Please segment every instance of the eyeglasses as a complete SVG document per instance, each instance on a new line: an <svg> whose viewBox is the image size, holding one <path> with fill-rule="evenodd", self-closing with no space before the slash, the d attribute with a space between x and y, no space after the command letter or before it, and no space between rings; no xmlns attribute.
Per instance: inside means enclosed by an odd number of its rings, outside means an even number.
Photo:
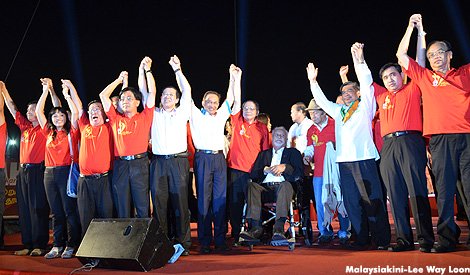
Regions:
<svg viewBox="0 0 470 275"><path fill-rule="evenodd" d="M281 133L273 133L273 137L285 138L287 136L285 134Z"/></svg>
<svg viewBox="0 0 470 275"><path fill-rule="evenodd" d="M440 49L434 52L428 52L427 57L429 59L431 59L438 56L442 56L449 50L444 50Z"/></svg>
<svg viewBox="0 0 470 275"><path fill-rule="evenodd" d="M246 111L252 111L256 110L256 107L243 107L243 110Z"/></svg>
<svg viewBox="0 0 470 275"><path fill-rule="evenodd" d="M126 96L128 97L123 97L118 100L123 101L129 101L130 102L134 100L134 98L130 96Z"/></svg>
<svg viewBox="0 0 470 275"><path fill-rule="evenodd" d="M101 109L97 108L93 108L95 109L91 109L90 108L89 113L97 113L101 111Z"/></svg>
<svg viewBox="0 0 470 275"><path fill-rule="evenodd" d="M344 91L341 91L341 95L342 95L346 93L353 94L358 92L354 89L351 88Z"/></svg>

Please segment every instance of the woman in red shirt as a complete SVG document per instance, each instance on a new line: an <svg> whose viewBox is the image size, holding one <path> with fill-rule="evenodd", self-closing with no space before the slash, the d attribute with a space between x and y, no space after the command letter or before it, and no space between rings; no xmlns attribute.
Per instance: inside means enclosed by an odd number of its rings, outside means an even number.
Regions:
<svg viewBox="0 0 470 275"><path fill-rule="evenodd" d="M74 252L75 248L79 245L81 233L76 198L67 197L67 181L72 158L78 163L78 155L77 150L78 132L71 128L71 123L67 116L67 111L61 107L54 107L49 113L47 119L44 113L45 102L48 95L48 90L53 88L51 85L43 81L43 92L37 104L36 112L39 123L46 138L44 183L47 197L52 212L53 228L53 247L50 252L45 255L45 258L49 259L61 257L64 258L71 258ZM67 101L71 100L65 85L62 85L64 89L63 92ZM73 155L70 151L69 139L73 147ZM72 119L77 115L75 110L72 114Z"/></svg>

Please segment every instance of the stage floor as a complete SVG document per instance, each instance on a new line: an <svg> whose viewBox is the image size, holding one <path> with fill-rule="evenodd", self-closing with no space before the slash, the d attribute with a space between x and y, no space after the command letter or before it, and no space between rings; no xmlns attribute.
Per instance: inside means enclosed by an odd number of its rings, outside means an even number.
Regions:
<svg viewBox="0 0 470 275"><path fill-rule="evenodd" d="M394 271L388 274L407 273L432 273L431 268L445 268L445 274L465 270L461 268L467 268L467 275L470 267L470 252L464 244L467 240L469 232L467 222L457 221L462 231L457 252L441 254L430 254L422 253L417 250L413 251L396 253L385 251L353 251L344 249L336 238L331 245L325 246L314 245L308 248L301 243L303 239L299 238L294 251L289 251L287 247L255 246L252 252L246 247L234 248L229 252L200 255L196 235L196 223L191 223L193 245L191 249L191 255L187 257L180 257L176 263L166 265L162 268L149 271L156 274L162 273L169 274L183 273L194 274L279 274L332 274L355 273L370 274L365 268L379 268L381 272ZM20 233L5 235L6 246L4 251L0 251L0 275L7 274L66 274L83 265L75 258L67 260L61 259L46 260L42 257L20 256L14 256L13 251L20 248ZM124 274L139 274L140 272L95 268L91 273ZM90 274L90 272L81 271L75 274ZM437 224L437 218L434 218L433 224ZM333 227L338 228L337 221ZM393 221L391 221L393 233Z"/></svg>

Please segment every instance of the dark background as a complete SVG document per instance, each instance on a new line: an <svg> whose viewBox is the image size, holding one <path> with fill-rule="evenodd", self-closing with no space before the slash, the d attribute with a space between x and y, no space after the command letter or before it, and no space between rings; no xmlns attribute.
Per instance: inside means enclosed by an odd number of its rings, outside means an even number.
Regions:
<svg viewBox="0 0 470 275"><path fill-rule="evenodd" d="M273 126L291 126L290 106L300 100L308 104L311 96L305 70L307 63L312 62L319 67L319 82L328 97L334 101L341 83L338 73L340 65L350 64L349 78L355 80L350 53L350 46L357 41L365 43L365 57L376 81L381 83L377 76L378 69L387 62L396 61L395 54L399 42L413 13L421 13L427 40L446 39L453 44L453 66L457 67L470 61L469 18L465 16L470 9L469 1L426 1L422 0L366 1L312 1L227 0L157 1L125 0L101 1L83 0L79 1L41 0L15 61L9 70L38 2L37 0L0 1L0 79L4 80L9 72L6 84L18 108L24 113L27 102L38 99L41 93L40 77L51 77L61 98L60 78L72 79L85 103L98 97L99 92L123 70L129 71L130 85L136 87L139 62L146 54L153 59L152 69L157 81L158 101L162 87L176 84L173 72L168 64L169 57L174 54L180 56L184 73L191 82L194 102L200 106L202 95L209 88L225 95L228 84L228 67L233 62L243 69L243 99L254 99L260 103L261 111L271 114ZM415 56L416 30L412 37L409 54ZM17 128L9 126L10 138L17 136ZM14 124L6 110L7 123Z"/></svg>

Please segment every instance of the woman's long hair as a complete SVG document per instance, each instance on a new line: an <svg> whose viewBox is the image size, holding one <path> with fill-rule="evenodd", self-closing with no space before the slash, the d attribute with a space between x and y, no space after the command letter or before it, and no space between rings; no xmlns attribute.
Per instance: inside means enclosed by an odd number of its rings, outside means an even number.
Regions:
<svg viewBox="0 0 470 275"><path fill-rule="evenodd" d="M48 126L49 129L52 130L52 136L53 140L56 138L57 134L57 127L53 124L52 119L52 117L54 114L59 112L65 114L66 119L63 127L67 134L69 133L71 128L71 124L69 119L68 114L65 108L61 107L53 107L49 113L47 118Z"/></svg>

